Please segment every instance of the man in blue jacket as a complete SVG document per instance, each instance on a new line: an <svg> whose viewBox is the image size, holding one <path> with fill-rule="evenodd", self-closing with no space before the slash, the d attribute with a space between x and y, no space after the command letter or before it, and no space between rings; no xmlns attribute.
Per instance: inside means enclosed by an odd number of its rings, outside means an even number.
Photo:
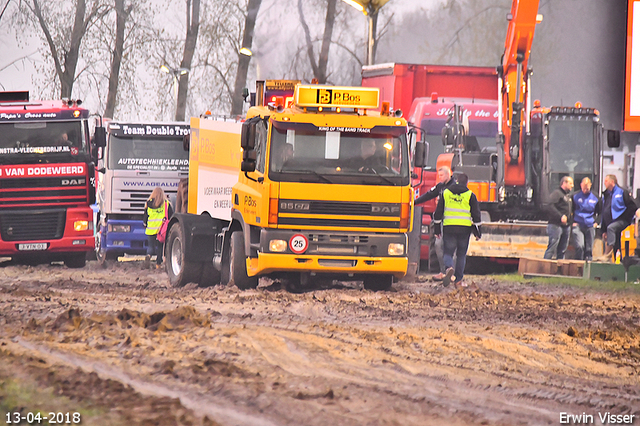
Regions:
<svg viewBox="0 0 640 426"><path fill-rule="evenodd" d="M616 175L607 175L604 180L605 191L600 201L602 208L601 228L603 233L603 239L606 243L606 247L604 255L598 260L612 262L612 255L616 250L620 250L620 236L622 231L631 224L637 209L635 202L629 193L618 186Z"/></svg>
<svg viewBox="0 0 640 426"><path fill-rule="evenodd" d="M574 221L572 229L572 236L576 259L591 261L596 222L595 216L599 214L600 206L598 197L591 192L592 183L589 177L584 177L580 184L580 190L573 195L573 217Z"/></svg>

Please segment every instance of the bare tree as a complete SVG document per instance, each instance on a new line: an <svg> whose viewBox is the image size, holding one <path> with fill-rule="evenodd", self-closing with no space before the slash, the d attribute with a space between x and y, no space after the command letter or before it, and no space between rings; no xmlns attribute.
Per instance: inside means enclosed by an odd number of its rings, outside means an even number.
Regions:
<svg viewBox="0 0 640 426"><path fill-rule="evenodd" d="M313 48L313 43L310 30L305 18L301 0L298 0L298 11L301 24L305 33L306 49L308 58L310 62L314 77L321 84L327 83L327 66L329 58L329 52L335 20L336 12L336 6L337 0L327 0L327 10L325 20L325 25L320 52L317 62L315 56Z"/></svg>
<svg viewBox="0 0 640 426"><path fill-rule="evenodd" d="M91 25L105 16L109 9L105 5L95 2L88 14L86 0L76 0L75 7L73 25L69 32L68 42L63 45L55 42L51 32L51 25L55 25L58 32L65 30L56 26L64 26L63 22L49 22L38 0L32 0L32 4L25 2L25 4L34 15L43 33L49 47L51 57L55 66L55 71L60 83L60 97L65 98L71 97L76 75L82 40Z"/></svg>
<svg viewBox="0 0 640 426"><path fill-rule="evenodd" d="M250 57L242 54L238 53L238 63L233 94L232 100L231 115L238 115L242 114L243 108L243 90L246 86L247 75L250 61ZM247 7L245 20L241 47L251 49L253 41L255 25L257 17L262 0L249 0ZM239 52L239 48L236 50Z"/></svg>
<svg viewBox="0 0 640 426"><path fill-rule="evenodd" d="M180 67L182 69L191 70L192 64L197 42L200 23L200 0L186 0L186 28L187 28L183 55ZM184 121L185 117L189 82L189 73L180 75L177 96L177 102L175 118L176 121Z"/></svg>
<svg viewBox="0 0 640 426"><path fill-rule="evenodd" d="M132 2L125 6L125 0L115 0L114 8L116 15L116 32L113 50L111 60L110 72L108 82L108 88L107 99L104 114L105 117L113 118L116 104L120 72L123 55L125 36L126 23L133 8Z"/></svg>

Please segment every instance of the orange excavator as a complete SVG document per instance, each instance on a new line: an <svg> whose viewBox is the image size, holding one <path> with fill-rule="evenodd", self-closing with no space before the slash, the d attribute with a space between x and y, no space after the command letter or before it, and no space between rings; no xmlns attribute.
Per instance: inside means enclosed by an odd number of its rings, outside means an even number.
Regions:
<svg viewBox="0 0 640 426"><path fill-rule="evenodd" d="M569 175L577 182L589 176L594 184L593 191L597 193L600 169L600 148L602 132L598 111L593 108L584 108L578 103L572 106L541 107L539 101L531 102L531 71L529 61L536 24L543 20L538 13L539 0L513 0L501 63L498 67L498 131L497 147L474 152L473 143L465 136L464 113L453 110L449 121L443 131L443 143L449 146L448 153L438 157L438 166L449 165L457 172L465 172L469 177L469 188L475 192L483 211L483 239L470 243L469 256L517 260L524 256L542 257L547 245L545 203L550 193L559 186L561 177Z"/></svg>

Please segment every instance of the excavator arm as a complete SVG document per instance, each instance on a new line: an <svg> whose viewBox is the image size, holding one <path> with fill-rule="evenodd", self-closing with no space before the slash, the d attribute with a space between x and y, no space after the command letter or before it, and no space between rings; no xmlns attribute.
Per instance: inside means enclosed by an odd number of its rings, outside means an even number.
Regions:
<svg viewBox="0 0 640 426"><path fill-rule="evenodd" d="M525 164L523 156L523 147L524 135L529 131L529 121L531 104L530 97L528 62L536 24L542 21L542 16L538 14L539 0L513 0L505 42L505 48L501 64L498 68L499 78L499 116L500 135L505 148L504 179L504 185L523 185L525 181Z"/></svg>

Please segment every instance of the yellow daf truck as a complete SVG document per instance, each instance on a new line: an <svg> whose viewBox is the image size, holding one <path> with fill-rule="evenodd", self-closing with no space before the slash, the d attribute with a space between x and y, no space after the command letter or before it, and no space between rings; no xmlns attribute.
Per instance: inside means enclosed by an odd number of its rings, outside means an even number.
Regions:
<svg viewBox="0 0 640 426"><path fill-rule="evenodd" d="M379 90L370 88L295 84L292 97L266 95L264 82L257 82L256 106L251 107L244 122L226 121L204 116L190 119L188 213L176 213L169 224L165 251L167 272L173 286L182 286L189 282L211 285L222 282L236 285L241 289L256 288L260 276L277 278L303 286L315 277L333 279L363 280L365 288L379 291L390 288L394 279L406 275L408 263L408 235L412 221L412 194L407 125L406 121L383 105L382 112L373 111L379 107Z"/></svg>

